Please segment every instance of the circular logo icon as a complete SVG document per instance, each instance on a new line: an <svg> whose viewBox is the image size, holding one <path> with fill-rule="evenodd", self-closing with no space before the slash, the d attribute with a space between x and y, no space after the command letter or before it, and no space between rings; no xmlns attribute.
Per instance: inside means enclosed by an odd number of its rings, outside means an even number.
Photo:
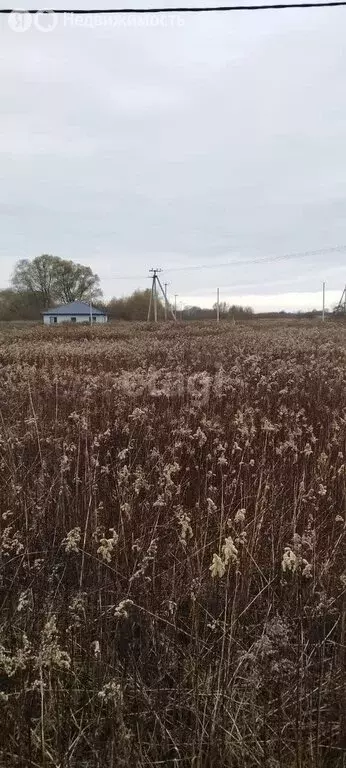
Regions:
<svg viewBox="0 0 346 768"><path fill-rule="evenodd" d="M48 10L39 10L34 15L34 23L37 29L42 32L50 32L54 30L57 25L57 17L54 11Z"/></svg>
<svg viewBox="0 0 346 768"><path fill-rule="evenodd" d="M32 17L30 12L23 10L19 9L11 11L8 18L8 24L11 30L19 33L27 31L31 27L32 23Z"/></svg>

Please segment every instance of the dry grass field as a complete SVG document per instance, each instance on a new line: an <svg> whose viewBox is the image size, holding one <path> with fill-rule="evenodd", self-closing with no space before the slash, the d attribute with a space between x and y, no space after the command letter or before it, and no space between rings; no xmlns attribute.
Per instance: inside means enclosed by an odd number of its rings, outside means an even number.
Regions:
<svg viewBox="0 0 346 768"><path fill-rule="evenodd" d="M109 325L103 328L0 328L0 453L1 549L0 570L0 768L139 768L158 766L173 768L337 768L345 767L346 567L346 329L331 325L256 323L242 327L207 323L182 326Z"/></svg>

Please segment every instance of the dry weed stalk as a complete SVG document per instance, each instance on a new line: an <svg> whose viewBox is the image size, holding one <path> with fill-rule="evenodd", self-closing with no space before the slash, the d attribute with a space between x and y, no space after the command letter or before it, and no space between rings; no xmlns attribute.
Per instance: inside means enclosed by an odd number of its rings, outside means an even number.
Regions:
<svg viewBox="0 0 346 768"><path fill-rule="evenodd" d="M155 766L206 768L341 768L345 751L345 710L346 350L346 331L284 326L229 327L206 324L177 327L110 326L92 331L70 328L4 332L0 338L1 389L0 462L1 537L0 700L1 713L0 764L3 768L103 768Z"/></svg>

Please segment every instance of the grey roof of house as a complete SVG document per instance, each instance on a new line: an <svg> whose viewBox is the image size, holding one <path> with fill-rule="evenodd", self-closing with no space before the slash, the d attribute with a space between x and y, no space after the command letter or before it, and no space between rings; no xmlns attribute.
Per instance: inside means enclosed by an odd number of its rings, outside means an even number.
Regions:
<svg viewBox="0 0 346 768"><path fill-rule="evenodd" d="M46 310L41 314L48 315L90 315L90 306L87 302L75 301L70 303ZM93 315L105 315L106 313L92 306L91 310Z"/></svg>

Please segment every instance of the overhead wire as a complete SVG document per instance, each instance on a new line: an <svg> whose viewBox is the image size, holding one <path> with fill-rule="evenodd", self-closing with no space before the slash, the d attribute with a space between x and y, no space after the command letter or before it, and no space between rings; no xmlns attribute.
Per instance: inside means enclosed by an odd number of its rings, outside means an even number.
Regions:
<svg viewBox="0 0 346 768"><path fill-rule="evenodd" d="M174 272L185 272L206 269L226 268L236 266L245 266L257 264L264 264L288 260L311 257L328 254L346 251L346 245L338 246L301 252L297 252L253 259L233 260L220 263L215 263L194 265L178 267L172 267L162 268L163 273ZM101 276L101 279L108 280L123 280L146 279L149 275L118 275L108 276Z"/></svg>
<svg viewBox="0 0 346 768"><path fill-rule="evenodd" d="M323 0L316 2L271 3L261 4L235 5L201 6L152 7L136 8L132 7L92 9L79 8L57 9L14 9L8 8L0 9L0 14L4 15L14 13L23 13L34 14L38 13L71 14L77 14L81 15L90 14L138 14L177 13L207 13L228 12L251 11L277 10L298 9L305 9L346 6L346 0Z"/></svg>

